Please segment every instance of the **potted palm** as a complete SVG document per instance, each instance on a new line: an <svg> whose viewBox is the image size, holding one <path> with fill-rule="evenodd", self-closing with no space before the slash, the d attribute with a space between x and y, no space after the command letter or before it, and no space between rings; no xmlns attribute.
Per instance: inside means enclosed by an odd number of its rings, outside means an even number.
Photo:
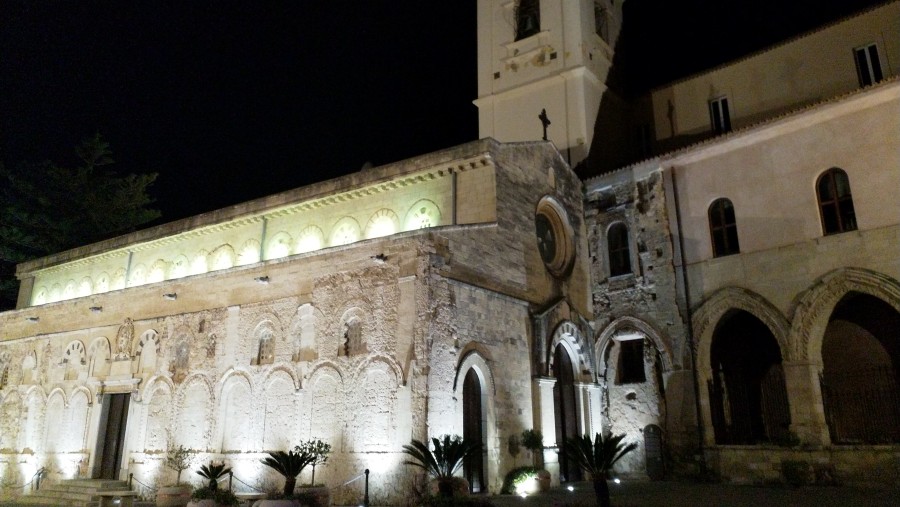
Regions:
<svg viewBox="0 0 900 507"><path fill-rule="evenodd" d="M180 484L180 479L182 472L191 466L193 459L191 451L182 445L176 447L170 443L167 449L166 456L164 460L164 466L176 472L176 481L174 485L163 486L157 491L156 502L157 507L183 507L187 505L191 498L191 486Z"/></svg>
<svg viewBox="0 0 900 507"><path fill-rule="evenodd" d="M264 500L257 504L261 507L295 507L298 503L293 498L297 477L303 470L308 465L315 459L307 452L302 451L298 452L290 451L286 452L282 451L268 452L269 456L261 460L261 463L273 469L285 478L285 484L281 498L275 499Z"/></svg>
<svg viewBox="0 0 900 507"><path fill-rule="evenodd" d="M220 490L218 487L218 482L231 472L231 468L227 467L224 463L217 464L212 462L208 465L202 465L196 473L208 480L206 487L195 489L191 496L192 502L188 504L188 507L217 507L238 505L238 500L230 490Z"/></svg>
<svg viewBox="0 0 900 507"><path fill-rule="evenodd" d="M564 451L572 462L590 474L597 502L600 507L611 507L609 488L607 481L607 475L617 461L637 447L637 443L623 444L625 434L614 435L605 437L600 433L596 433L593 443L588 435L567 439L564 444Z"/></svg>
<svg viewBox="0 0 900 507"><path fill-rule="evenodd" d="M330 490L323 485L316 485L315 478L316 467L327 463L328 457L331 452L331 445L318 439L312 439L304 442L294 448L295 452L309 454L313 460L308 464L312 467L311 479L309 485L301 486L301 504L313 507L328 507L331 503Z"/></svg>
<svg viewBox="0 0 900 507"><path fill-rule="evenodd" d="M468 495L469 487L468 483L464 478L455 476L456 472L461 468L467 456L481 451L481 444L464 440L458 435L445 435L439 438L432 438L433 450L425 443L415 439L403 446L403 453L413 458L403 463L421 468L433 478L432 485L432 492L436 488L440 496L445 498Z"/></svg>

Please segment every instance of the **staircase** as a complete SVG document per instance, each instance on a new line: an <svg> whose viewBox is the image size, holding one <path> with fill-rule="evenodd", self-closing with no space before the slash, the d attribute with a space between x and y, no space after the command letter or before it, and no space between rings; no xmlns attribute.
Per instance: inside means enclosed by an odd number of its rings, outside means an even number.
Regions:
<svg viewBox="0 0 900 507"><path fill-rule="evenodd" d="M99 507L105 505L132 505L132 499L134 494L125 481L84 479L76 479L72 480L64 480L57 484L44 486L39 490L17 498L17 505L65 507ZM112 500L118 492L123 494L122 502L113 504Z"/></svg>

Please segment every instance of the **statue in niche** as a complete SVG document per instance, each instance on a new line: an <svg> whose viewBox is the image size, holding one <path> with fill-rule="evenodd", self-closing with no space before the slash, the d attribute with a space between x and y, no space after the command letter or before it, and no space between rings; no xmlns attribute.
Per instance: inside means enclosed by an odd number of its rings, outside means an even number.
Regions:
<svg viewBox="0 0 900 507"><path fill-rule="evenodd" d="M116 338L116 347L115 360L123 360L130 359L129 349L132 342L133 342L134 330L132 319L126 318L122 325L119 327Z"/></svg>
<svg viewBox="0 0 900 507"><path fill-rule="evenodd" d="M215 356L217 340L215 333L211 333L208 338L206 350L207 358L214 358Z"/></svg>

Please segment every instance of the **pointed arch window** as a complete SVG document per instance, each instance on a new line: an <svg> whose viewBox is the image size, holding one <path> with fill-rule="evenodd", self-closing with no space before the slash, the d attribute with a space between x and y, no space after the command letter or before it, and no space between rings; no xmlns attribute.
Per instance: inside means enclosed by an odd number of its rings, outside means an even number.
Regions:
<svg viewBox="0 0 900 507"><path fill-rule="evenodd" d="M628 237L628 231L625 224L619 222L612 225L608 231L607 236L610 271L610 276L619 276L631 273L630 252Z"/></svg>
<svg viewBox="0 0 900 507"><path fill-rule="evenodd" d="M708 213L714 258L740 253L736 223L735 212L732 202L726 198L721 198L714 201L709 208Z"/></svg>
<svg viewBox="0 0 900 507"><path fill-rule="evenodd" d="M844 170L835 167L828 170L821 175L817 182L817 194L823 230L825 235L857 230L857 225L848 176Z"/></svg>

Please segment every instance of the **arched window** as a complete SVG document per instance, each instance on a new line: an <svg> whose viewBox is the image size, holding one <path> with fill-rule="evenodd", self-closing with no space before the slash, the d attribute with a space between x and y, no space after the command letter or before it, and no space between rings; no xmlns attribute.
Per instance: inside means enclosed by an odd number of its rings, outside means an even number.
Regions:
<svg viewBox="0 0 900 507"><path fill-rule="evenodd" d="M822 174L817 181L817 193L823 230L826 235L856 230L857 226L848 177L845 171L838 168L831 168Z"/></svg>
<svg viewBox="0 0 900 507"><path fill-rule="evenodd" d="M627 227L622 223L616 223L609 228L607 235L609 255L610 276L617 276L631 273L630 253Z"/></svg>
<svg viewBox="0 0 900 507"><path fill-rule="evenodd" d="M725 198L721 198L714 201L709 207L708 214L714 257L720 257L739 253L739 246L734 207L729 199Z"/></svg>
<svg viewBox="0 0 900 507"><path fill-rule="evenodd" d="M540 4L539 0L519 0L517 4L515 13L516 17L516 40L520 40L540 32Z"/></svg>

